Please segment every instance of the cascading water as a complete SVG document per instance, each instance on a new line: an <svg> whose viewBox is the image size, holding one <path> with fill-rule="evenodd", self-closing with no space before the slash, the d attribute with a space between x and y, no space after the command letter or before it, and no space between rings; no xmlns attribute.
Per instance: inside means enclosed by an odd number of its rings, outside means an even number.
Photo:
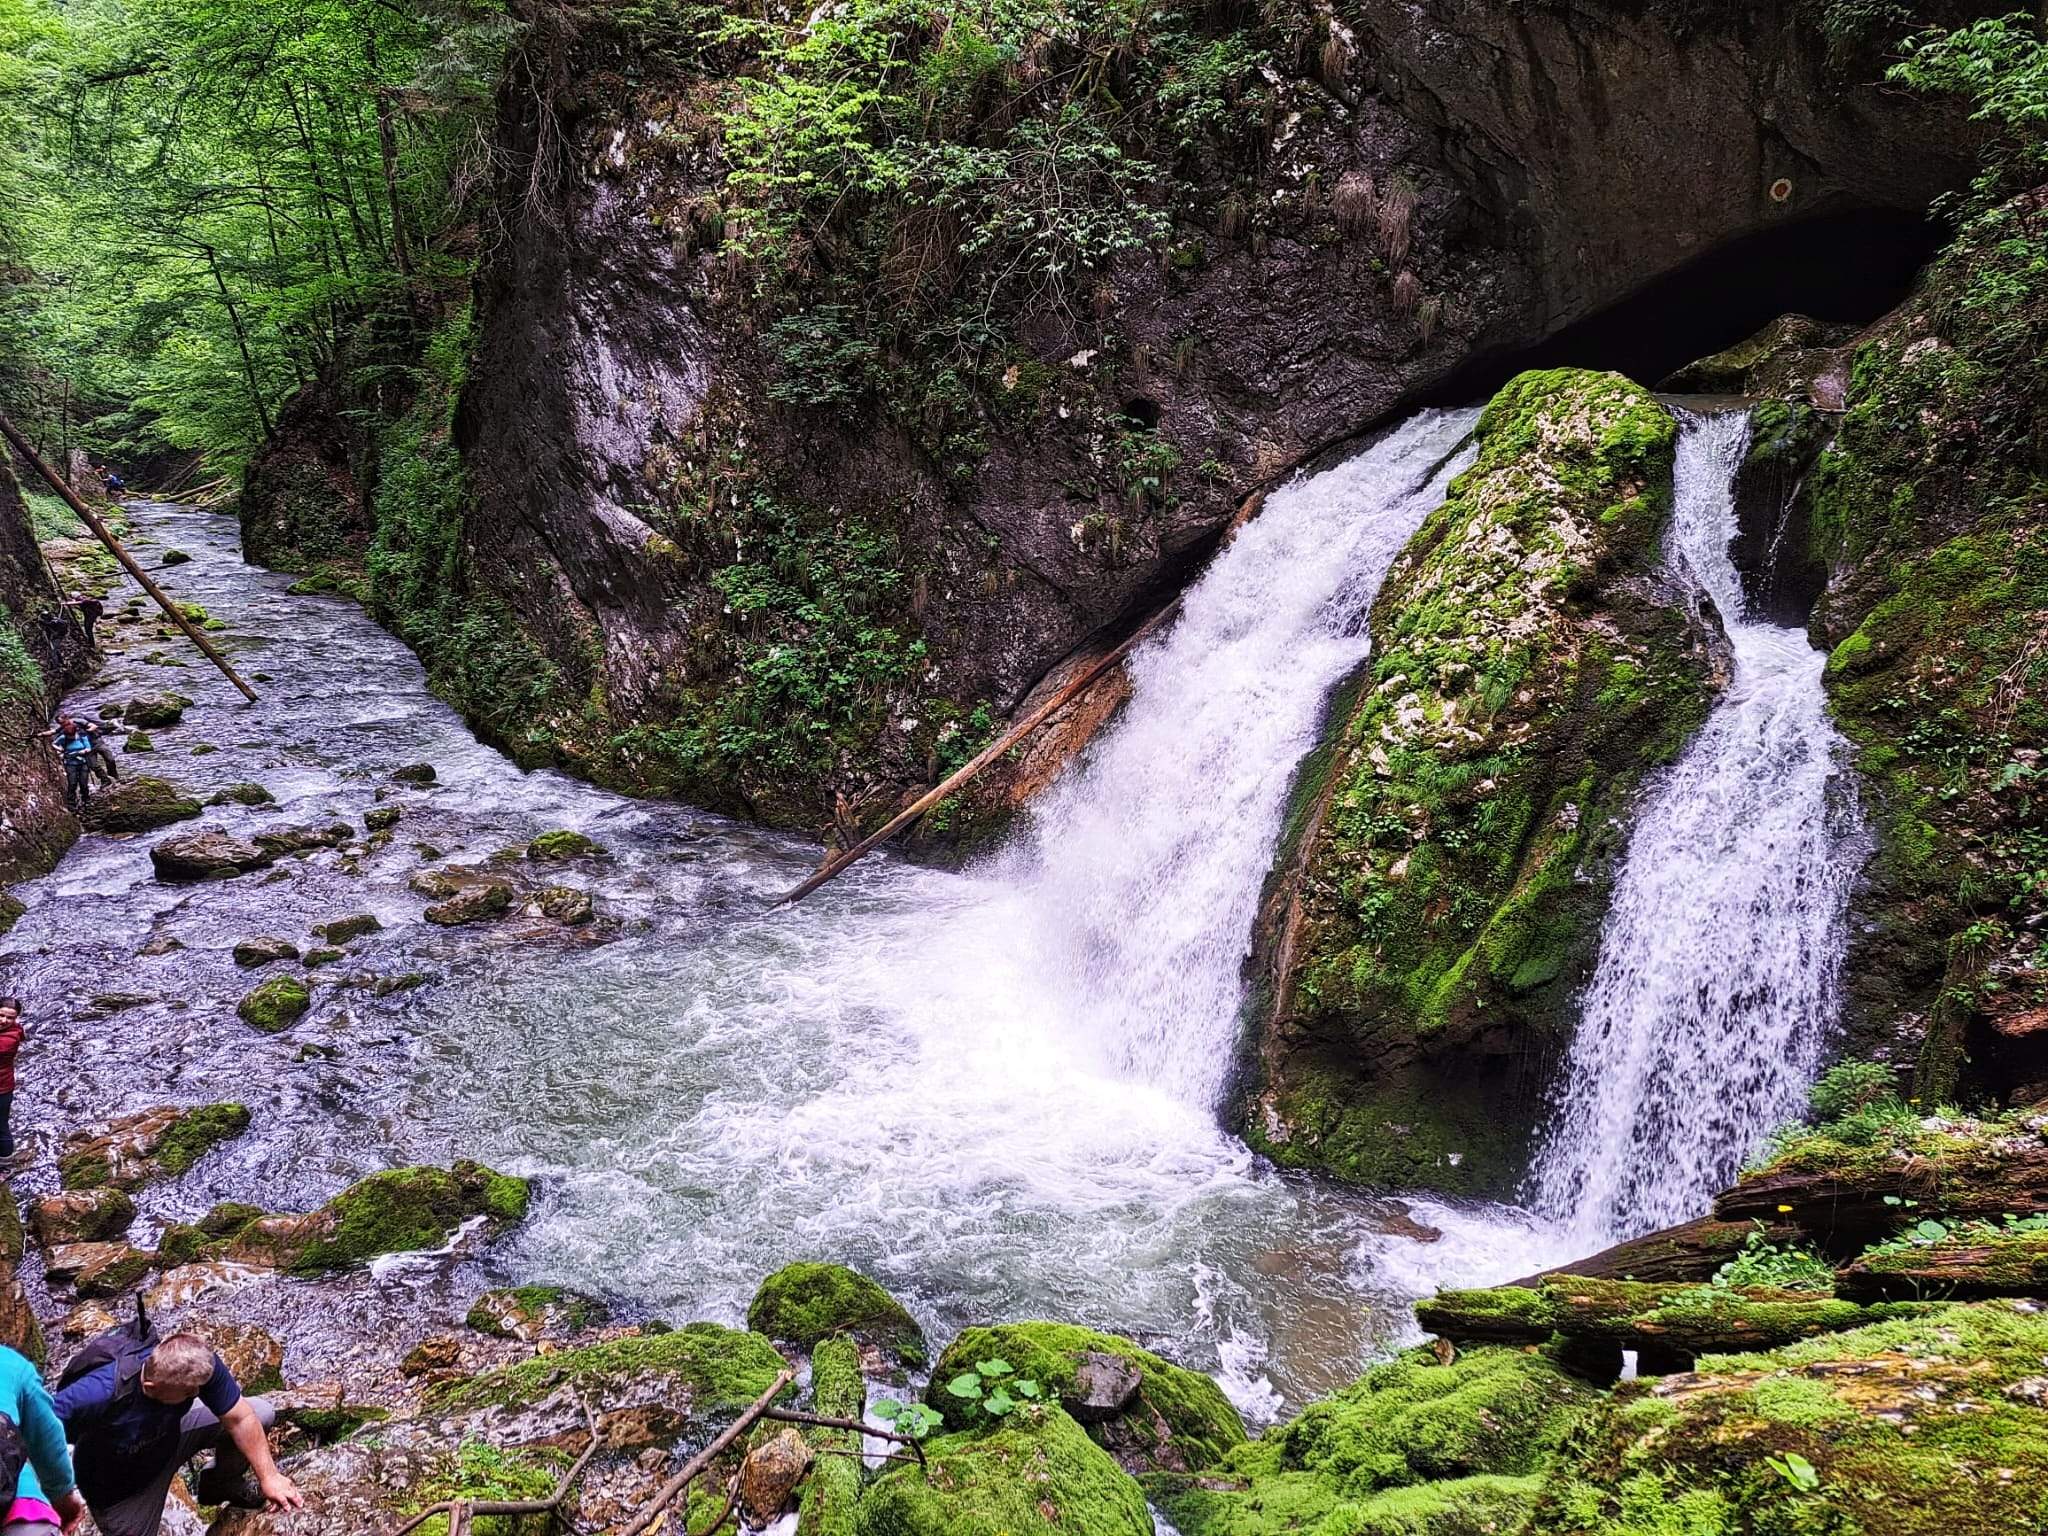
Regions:
<svg viewBox="0 0 2048 1536"><path fill-rule="evenodd" d="M1860 820L1840 762L1843 745L1828 716L1822 680L1825 658L1800 630L1750 620L1728 547L1737 529L1733 485L1750 441L1748 413L1680 414L1672 543L1723 617L1735 657L1732 685L1686 752L1647 800L1632 836L1565 1073L1555 1121L1530 1178L1530 1202L1579 1252L1697 1215L1771 1127L1797 1115L1835 1014L1849 891L1863 856Z"/></svg>
<svg viewBox="0 0 2048 1536"><path fill-rule="evenodd" d="M1330 690L1367 655L1366 616L1387 569L1470 455L1455 456L1477 412L1425 412L1346 464L1278 491L1187 595L1177 625L1131 660L1133 697L1112 729L1035 809L1029 836L1004 860L1003 875L1029 888L1041 973L1057 991L1062 1010L1105 1046L1119 1075L1152 1084L1202 1110L1215 1105L1235 1055L1253 918L1295 770L1312 745Z"/></svg>

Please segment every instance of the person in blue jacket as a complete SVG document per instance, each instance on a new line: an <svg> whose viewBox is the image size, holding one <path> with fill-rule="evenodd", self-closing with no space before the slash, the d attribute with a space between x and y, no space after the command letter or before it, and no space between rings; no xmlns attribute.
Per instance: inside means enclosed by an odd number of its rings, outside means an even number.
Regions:
<svg viewBox="0 0 2048 1536"><path fill-rule="evenodd" d="M0 1412L16 1424L29 1455L19 1477L11 1503L0 1510L0 1536L48 1536L57 1527L69 1533L85 1514L85 1504L77 1490L64 1427L34 1365L14 1349L0 1346Z"/></svg>

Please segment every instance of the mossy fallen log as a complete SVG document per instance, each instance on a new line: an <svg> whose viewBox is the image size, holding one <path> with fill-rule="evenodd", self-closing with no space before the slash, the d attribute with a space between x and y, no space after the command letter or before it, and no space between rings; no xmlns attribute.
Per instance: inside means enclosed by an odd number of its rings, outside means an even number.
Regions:
<svg viewBox="0 0 2048 1536"><path fill-rule="evenodd" d="M1895 1244L1864 1254L1837 1272L1836 1294L1857 1301L1875 1301L1911 1298L1976 1299L1995 1297L2048 1297L2048 1231L2002 1232L1993 1230L1940 1242Z"/></svg>
<svg viewBox="0 0 2048 1536"><path fill-rule="evenodd" d="M1532 1286L1553 1275L1668 1283L1698 1283L1712 1280L1722 1266L1739 1255L1753 1237L1776 1244L1795 1240L1801 1235L1795 1227L1741 1222L1722 1221L1710 1216L1625 1241L1582 1259L1512 1282L1516 1286Z"/></svg>
<svg viewBox="0 0 2048 1536"><path fill-rule="evenodd" d="M1761 1221L1792 1224L1813 1239L1840 1251L1934 1214L1948 1219L2048 1213L2048 1144L1980 1148L1963 1142L1952 1155L1941 1151L1874 1158L1812 1168L1774 1164L1715 1198L1714 1217L1721 1222Z"/></svg>
<svg viewBox="0 0 2048 1536"><path fill-rule="evenodd" d="M1416 1306L1422 1328L1460 1343L1540 1344L1555 1335L1653 1352L1659 1359L1775 1347L1825 1333L1858 1327L1913 1311L1910 1303L1870 1306L1815 1292L1633 1282L1558 1275L1532 1286L1444 1292Z"/></svg>

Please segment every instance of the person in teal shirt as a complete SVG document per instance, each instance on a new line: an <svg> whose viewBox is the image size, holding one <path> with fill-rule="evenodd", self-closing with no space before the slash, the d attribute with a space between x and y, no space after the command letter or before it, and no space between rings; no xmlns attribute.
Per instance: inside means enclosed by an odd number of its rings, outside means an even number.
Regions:
<svg viewBox="0 0 2048 1536"><path fill-rule="evenodd" d="M85 1514L85 1505L77 1490L64 1426L34 1365L16 1350L0 1345L0 1412L15 1423L29 1454L10 1502L0 1504L0 1536L48 1536L55 1527L69 1533Z"/></svg>

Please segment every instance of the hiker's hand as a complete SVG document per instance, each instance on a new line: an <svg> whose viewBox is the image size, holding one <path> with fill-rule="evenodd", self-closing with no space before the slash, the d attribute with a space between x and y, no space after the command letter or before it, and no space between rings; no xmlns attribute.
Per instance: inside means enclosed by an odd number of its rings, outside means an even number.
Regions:
<svg viewBox="0 0 2048 1536"><path fill-rule="evenodd" d="M303 1508L304 1498L292 1480L279 1471L259 1480L259 1487L271 1513L283 1513Z"/></svg>
<svg viewBox="0 0 2048 1536"><path fill-rule="evenodd" d="M62 1530L68 1536L77 1526L87 1513L86 1505L78 1490L74 1489L50 1501L60 1518Z"/></svg>

